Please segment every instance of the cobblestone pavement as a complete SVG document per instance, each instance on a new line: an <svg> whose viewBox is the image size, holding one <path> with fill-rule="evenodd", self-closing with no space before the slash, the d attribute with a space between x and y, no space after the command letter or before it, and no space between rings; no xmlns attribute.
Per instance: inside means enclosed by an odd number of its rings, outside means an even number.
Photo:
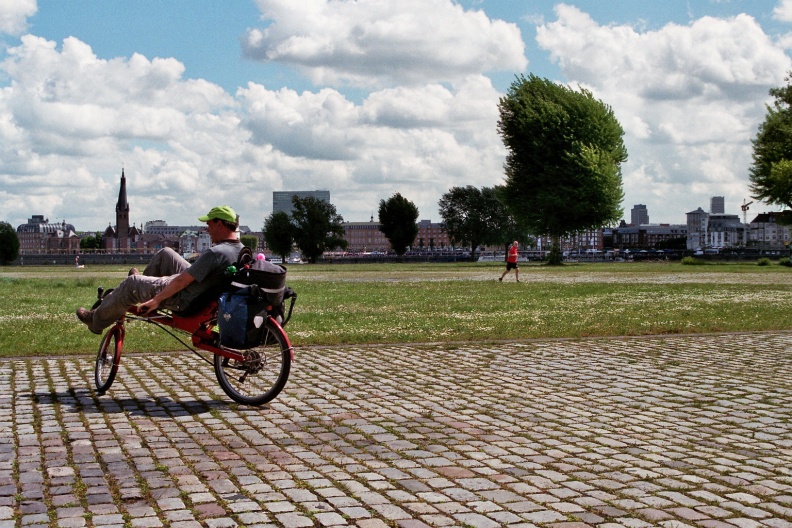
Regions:
<svg viewBox="0 0 792 528"><path fill-rule="evenodd" d="M299 349L288 387L272 404L256 409L230 403L220 390L211 368L191 354L126 357L111 392L98 398L92 389L92 357L0 361L0 528L49 526L186 527L256 527L355 526L360 528L477 527L792 527L792 333L763 333L715 336L547 341L489 345L348 347Z"/></svg>

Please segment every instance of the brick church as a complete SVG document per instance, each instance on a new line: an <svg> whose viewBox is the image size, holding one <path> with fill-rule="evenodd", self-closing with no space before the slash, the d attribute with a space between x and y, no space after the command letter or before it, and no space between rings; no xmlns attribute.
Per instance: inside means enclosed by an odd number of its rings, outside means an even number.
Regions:
<svg viewBox="0 0 792 528"><path fill-rule="evenodd" d="M129 216L129 204L127 199L126 180L124 169L122 169L120 187L116 209L116 221L115 226L109 225L103 233L102 245L103 249L121 250L121 251L133 249L137 247L137 242L141 233L134 225L130 227Z"/></svg>

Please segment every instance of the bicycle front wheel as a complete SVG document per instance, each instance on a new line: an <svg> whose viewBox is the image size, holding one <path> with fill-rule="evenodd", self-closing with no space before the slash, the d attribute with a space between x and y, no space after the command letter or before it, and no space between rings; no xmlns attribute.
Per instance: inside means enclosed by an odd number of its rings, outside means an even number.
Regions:
<svg viewBox="0 0 792 528"><path fill-rule="evenodd" d="M119 367L124 334L123 329L118 326L113 326L104 336L101 342L96 359L95 372L95 381L98 393L102 394L108 390L112 384L116 376Z"/></svg>
<svg viewBox="0 0 792 528"><path fill-rule="evenodd" d="M219 355L214 355L214 368L218 382L225 393L234 401L245 405L258 406L269 402L279 394L286 384L290 372L291 358L291 346L287 336L280 326L269 317L265 323L265 335L261 346L242 351L245 360L235 360Z"/></svg>

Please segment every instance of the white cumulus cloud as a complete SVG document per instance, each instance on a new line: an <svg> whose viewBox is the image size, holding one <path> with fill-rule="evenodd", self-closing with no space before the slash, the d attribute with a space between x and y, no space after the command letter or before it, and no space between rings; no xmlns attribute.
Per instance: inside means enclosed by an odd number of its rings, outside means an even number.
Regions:
<svg viewBox="0 0 792 528"><path fill-rule="evenodd" d="M21 35L27 28L27 18L34 15L37 11L37 4L36 0L0 0L0 34Z"/></svg>
<svg viewBox="0 0 792 528"><path fill-rule="evenodd" d="M781 0L778 6L775 7L773 11L773 17L784 22L792 22L792 0Z"/></svg>
<svg viewBox="0 0 792 528"><path fill-rule="evenodd" d="M518 27L512 23L491 19L482 11L467 11L449 0L309 0L298 2L286 0L258 0L259 7L268 23L267 27L251 29L242 41L247 56L263 61L277 61L295 66L305 71L315 83L332 85L348 83L363 86L450 81L489 71L523 71L526 65L523 42Z"/></svg>

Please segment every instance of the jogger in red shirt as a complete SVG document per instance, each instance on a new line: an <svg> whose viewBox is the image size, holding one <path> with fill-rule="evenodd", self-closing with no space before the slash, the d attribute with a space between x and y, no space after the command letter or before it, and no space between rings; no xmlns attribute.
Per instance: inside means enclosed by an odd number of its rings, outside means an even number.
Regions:
<svg viewBox="0 0 792 528"><path fill-rule="evenodd" d="M507 256L506 265L506 269L498 280L502 282L505 276L511 269L515 269L516 282L520 282L519 279L519 269L517 264L518 256L518 241L514 241L512 245L509 248Z"/></svg>

